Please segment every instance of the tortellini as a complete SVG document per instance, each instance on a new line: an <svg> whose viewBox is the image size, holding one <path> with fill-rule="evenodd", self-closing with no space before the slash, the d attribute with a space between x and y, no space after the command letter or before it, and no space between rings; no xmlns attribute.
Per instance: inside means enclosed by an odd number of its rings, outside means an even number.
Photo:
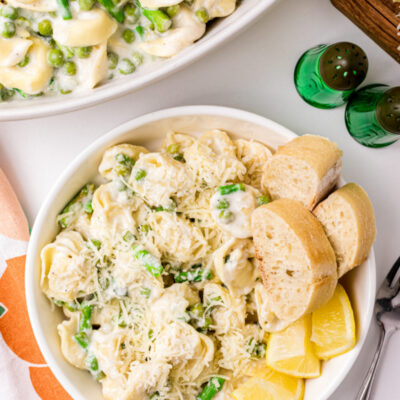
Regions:
<svg viewBox="0 0 400 400"><path fill-rule="evenodd" d="M119 375L128 371L131 360L124 357L122 353L121 343L124 342L127 334L125 329L119 328L105 334L102 330L93 331L91 343L89 351L95 355L97 359L100 368L105 374L111 378L118 378Z"/></svg>
<svg viewBox="0 0 400 400"><path fill-rule="evenodd" d="M78 344L73 338L78 329L79 321L77 313L73 313L69 320L64 321L58 325L58 331L61 341L61 350L64 357L67 361L76 367L81 369L85 369L85 364L86 354L84 350Z"/></svg>
<svg viewBox="0 0 400 400"><path fill-rule="evenodd" d="M254 247L251 241L247 239L232 239L227 242L219 249L214 254L214 263L216 272L221 280L233 294L238 296L249 293L254 287L259 274L253 263L250 259L255 258Z"/></svg>
<svg viewBox="0 0 400 400"><path fill-rule="evenodd" d="M162 388L167 386L169 373L171 369L171 365L167 363L157 363L150 361L142 363L135 361L131 365L129 376L123 378L113 379L107 376L102 381L104 398L107 400L142 400L153 393L158 388Z"/></svg>
<svg viewBox="0 0 400 400"><path fill-rule="evenodd" d="M247 172L245 177L244 182L251 185L261 191L262 187L261 182L264 169L268 158L272 155L270 150L264 145L260 143L254 141L250 141L242 139L239 139L234 141L236 148L236 153L239 160L245 165Z"/></svg>
<svg viewBox="0 0 400 400"><path fill-rule="evenodd" d="M170 57L175 55L183 49L204 35L206 27L205 23L201 22L188 7L181 5L181 9L173 19L173 28L167 31L163 36L148 40L140 44L139 47L145 52L158 57Z"/></svg>
<svg viewBox="0 0 400 400"><path fill-rule="evenodd" d="M0 36L0 67L10 67L15 65L22 61L25 57L28 50L31 46L33 42L29 39L21 37L14 37L9 39L1 38Z"/></svg>
<svg viewBox="0 0 400 400"><path fill-rule="evenodd" d="M183 153L185 149L192 145L196 141L193 137L185 134L179 133L173 131L169 131L166 136L165 140L163 142L163 149L174 158L179 158L183 157Z"/></svg>
<svg viewBox="0 0 400 400"><path fill-rule="evenodd" d="M47 54L49 47L43 39L32 38L32 44L28 51L29 59L28 64L22 68L17 65L6 67L0 67L0 83L7 87L16 88L28 94L37 94L44 90L48 84L52 75L53 70L47 61Z"/></svg>
<svg viewBox="0 0 400 400"><path fill-rule="evenodd" d="M208 250L208 244L202 233L201 229L187 220L173 213L164 211L151 214L149 221L150 225L157 238L157 246L162 254L166 255L170 259L175 259L184 262L194 261L205 256Z"/></svg>
<svg viewBox="0 0 400 400"><path fill-rule="evenodd" d="M209 283L204 286L204 302L210 307L212 307L212 314L214 322L214 328L217 335L225 334L231 330L244 327L246 314L245 305L243 298L233 297L228 291L228 290L217 284L213 283Z"/></svg>
<svg viewBox="0 0 400 400"><path fill-rule="evenodd" d="M205 34L208 21L229 15L235 8L236 0L145 0L141 1L127 0L120 2L83 2L64 0L7 0L0 3L1 24L0 53L0 68L1 100L31 99L39 95L65 95L82 91L88 91L113 80L138 75L134 72L139 69L141 73L151 72L154 68L160 68L156 63L161 58L170 58L192 45ZM42 55L35 45L36 41L42 41L47 47ZM175 154L171 153L172 158L183 160L183 152Z"/></svg>
<svg viewBox="0 0 400 400"><path fill-rule="evenodd" d="M216 223L223 229L228 232L233 236L237 238L247 238L252 236L251 225L251 217L252 213L257 206L257 199L260 195L258 190L250 186L242 184L231 184L226 186L226 190L222 187L218 188L211 199L212 214ZM228 188L232 187L232 191Z"/></svg>
<svg viewBox="0 0 400 400"><path fill-rule="evenodd" d="M255 324L251 325L247 325L241 329L236 329L226 333L225 335L221 337L221 348L220 350L224 357L219 362L220 367L227 369L232 371L234 377L238 377L243 376L243 372L247 371L257 363L252 357L252 346L254 349L254 344L263 342L265 337L263 330ZM260 358L263 359L265 354L259 354Z"/></svg>
<svg viewBox="0 0 400 400"><path fill-rule="evenodd" d="M170 199L175 196L179 198L188 193L191 183L184 165L180 162L160 153L149 153L147 154L141 154L132 170L132 173L129 182L133 190L144 198L151 206L156 207L160 206L168 210L174 209L174 202Z"/></svg>
<svg viewBox="0 0 400 400"><path fill-rule="evenodd" d="M169 323L177 320L186 318L185 314L188 307L199 302L200 299L197 293L186 283L182 284L175 284L165 290L163 294L152 304L151 313L154 317L154 324L160 325L160 320L159 316L162 316Z"/></svg>
<svg viewBox="0 0 400 400"><path fill-rule="evenodd" d="M93 88L104 79L106 78L108 70L107 45L108 43L104 42L100 44L93 46L90 56L87 58L78 58L77 63L77 67L78 73L77 75L80 89L91 89Z"/></svg>
<svg viewBox="0 0 400 400"><path fill-rule="evenodd" d="M7 0L7 4L15 7L33 11L40 12L49 12L56 11L57 9L57 1L55 0Z"/></svg>
<svg viewBox="0 0 400 400"><path fill-rule="evenodd" d="M129 144L121 144L108 148L105 152L99 167L99 172L106 180L114 180L125 176L130 173L133 166L141 153L148 153L147 149L141 146L137 146Z"/></svg>
<svg viewBox="0 0 400 400"><path fill-rule="evenodd" d="M80 296L93 293L95 289L93 278L94 267L85 257L86 245L82 237L79 233L72 231L64 231L59 234L54 242L44 247L41 253L42 266L41 279L41 285L42 289L48 297L62 301L69 302Z"/></svg>
<svg viewBox="0 0 400 400"><path fill-rule="evenodd" d="M135 197L125 190L121 190L117 182L111 182L101 186L95 191L92 202L93 212L91 220L91 228L94 236L96 235L95 239L101 239L113 237L123 234L128 231L133 233L136 229L136 223L133 217L133 212L140 206L141 202L140 198Z"/></svg>
<svg viewBox="0 0 400 400"><path fill-rule="evenodd" d="M287 326L272 312L270 307L268 303L268 297L264 285L261 283L257 283L255 290L255 298L257 310L258 319L259 323L264 330L268 332L278 331L283 329Z"/></svg>
<svg viewBox="0 0 400 400"><path fill-rule="evenodd" d="M210 364L213 359L215 350L213 341L207 336L197 332L194 328L184 322L176 321L167 326L160 332L155 341L153 352L153 359L167 361L171 363L175 369L184 369L184 378L189 382L197 378L203 370Z"/></svg>
<svg viewBox="0 0 400 400"><path fill-rule="evenodd" d="M69 20L65 20L60 17L53 23L53 36L56 41L62 45L73 47L79 47L99 45L106 42L109 37L117 30L117 23L110 16L110 15L100 8L95 8L91 10L77 13L75 18Z"/></svg>
<svg viewBox="0 0 400 400"><path fill-rule="evenodd" d="M193 4L193 8L197 10L203 8L207 9L208 17L211 19L218 17L224 17L232 14L235 9L236 5L236 0L195 0Z"/></svg>
<svg viewBox="0 0 400 400"><path fill-rule="evenodd" d="M200 184L204 184L210 187L214 187L227 182L243 178L246 172L246 168L236 157L234 144L225 132L217 130L203 133L195 143L184 151L184 156L188 167Z"/></svg>

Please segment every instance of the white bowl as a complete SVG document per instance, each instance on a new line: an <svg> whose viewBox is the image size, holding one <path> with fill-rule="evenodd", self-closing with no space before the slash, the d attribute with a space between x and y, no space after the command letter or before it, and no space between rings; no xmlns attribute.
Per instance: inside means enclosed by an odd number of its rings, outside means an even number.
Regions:
<svg viewBox="0 0 400 400"><path fill-rule="evenodd" d="M41 97L30 100L13 101L9 103L5 102L0 104L0 121L25 119L42 117L76 110L91 106L127 94L164 78L190 64L248 27L278 0L246 0L241 3L232 15L216 20L201 39L181 52L177 56L150 65L127 77L111 81L93 90L59 96Z"/></svg>
<svg viewBox="0 0 400 400"><path fill-rule="evenodd" d="M101 398L100 385L94 381L88 373L77 369L65 361L61 355L56 326L63 318L62 313L51 310L50 303L42 293L39 286L40 264L40 251L45 244L53 240L58 231L56 216L72 196L86 183L96 177L99 163L105 149L111 145L127 142L143 145L151 149L157 149L168 130L172 129L177 131L196 134L215 128L226 130L232 135L263 142L273 149L297 136L292 132L271 120L243 111L228 108L209 106L192 106L163 110L139 117L116 128L96 141L77 157L60 177L41 208L34 225L28 251L26 277L26 295L29 314L34 332L40 348L51 369L60 382L75 400L89 400ZM357 345L349 352L324 363L321 378L306 381L305 400L326 400L340 384L350 369L358 355L366 336L371 319L375 295L375 261L373 250L366 262L345 276L343 283L349 293L356 315L358 338Z"/></svg>

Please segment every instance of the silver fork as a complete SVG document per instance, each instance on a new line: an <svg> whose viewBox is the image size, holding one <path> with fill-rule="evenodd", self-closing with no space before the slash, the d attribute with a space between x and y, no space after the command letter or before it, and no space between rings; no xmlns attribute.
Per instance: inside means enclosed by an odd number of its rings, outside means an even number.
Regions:
<svg viewBox="0 0 400 400"><path fill-rule="evenodd" d="M375 376L381 355L386 347L393 333L400 328L400 256L389 272L380 288L378 292L375 308L376 319L380 330L380 334L378 346L371 365L369 369L358 394L355 400L369 400Z"/></svg>

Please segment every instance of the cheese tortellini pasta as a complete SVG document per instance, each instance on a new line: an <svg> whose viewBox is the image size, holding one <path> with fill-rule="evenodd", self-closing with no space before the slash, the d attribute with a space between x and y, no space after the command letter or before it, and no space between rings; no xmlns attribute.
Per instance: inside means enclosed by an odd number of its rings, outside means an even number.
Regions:
<svg viewBox="0 0 400 400"><path fill-rule="evenodd" d="M42 251L41 287L46 296L63 312L66 318L58 327L62 354L69 363L90 373L102 386L104 399L147 400L194 400L211 387L219 399L230 399L232 390L245 378L246 371L255 367L265 355L268 308L259 295L260 278L254 264L254 249L249 223L252 210L267 201L267 195L253 186L254 165L262 166L255 152L238 151L238 144L223 130L211 130L197 137L180 132L169 132L158 152L133 144L118 144L107 149L99 163L98 185L87 183L66 205L57 218L61 230L52 243L47 244ZM252 148L253 142L241 140L241 149Z"/></svg>
<svg viewBox="0 0 400 400"><path fill-rule="evenodd" d="M99 1L91 0L74 1L70 0L4 0L0 5L0 101L15 99L28 99L43 95L64 95L74 92L89 90L116 78L121 78L132 75L135 71L162 59L173 57L199 39L205 34L208 22L216 18L225 17L233 13L236 7L236 0L144 0L140 1L132 0Z"/></svg>

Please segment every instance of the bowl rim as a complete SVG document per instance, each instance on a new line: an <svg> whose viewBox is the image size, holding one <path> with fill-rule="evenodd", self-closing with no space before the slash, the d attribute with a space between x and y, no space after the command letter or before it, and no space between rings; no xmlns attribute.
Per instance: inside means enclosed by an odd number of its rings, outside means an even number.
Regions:
<svg viewBox="0 0 400 400"><path fill-rule="evenodd" d="M119 79L115 84L111 83L108 87L104 87L98 91L94 90L68 97L63 101L47 102L43 104L28 100L25 107L23 99L17 107L0 107L0 121L8 121L29 119L55 115L79 110L121 97L131 92L136 91L169 76L174 73L179 71L193 63L222 44L229 39L231 39L250 26L250 23L255 21L262 16L264 12L279 0L263 0L257 2L241 16L241 18L234 23L226 25L223 29L214 35L209 35L206 41L199 40L196 45L185 53L171 58L172 62L163 64L143 75L143 77L136 79Z"/></svg>
<svg viewBox="0 0 400 400"><path fill-rule="evenodd" d="M186 106L164 109L139 116L116 127L96 140L77 155L61 174L46 197L36 217L29 242L25 270L25 292L28 312L35 338L44 357L49 367L65 390L75 399L82 399L75 389L74 385L70 383L59 366L46 342L43 332L43 328L39 321L39 311L35 306L35 267L41 230L46 221L46 214L63 186L69 181L76 167L84 162L95 152L125 133L152 122L165 119L190 115L201 116L216 116L236 119L252 123L273 131L292 140L298 135L281 125L265 117L243 110L228 107L201 105ZM341 384L354 364L359 355L367 336L372 319L375 301L376 285L376 267L374 249L373 246L367 260L368 264L369 278L367 282L368 302L363 313L365 320L365 326L357 341L356 345L352 350L352 357L347 363L337 374L334 382L319 400L327 400Z"/></svg>

